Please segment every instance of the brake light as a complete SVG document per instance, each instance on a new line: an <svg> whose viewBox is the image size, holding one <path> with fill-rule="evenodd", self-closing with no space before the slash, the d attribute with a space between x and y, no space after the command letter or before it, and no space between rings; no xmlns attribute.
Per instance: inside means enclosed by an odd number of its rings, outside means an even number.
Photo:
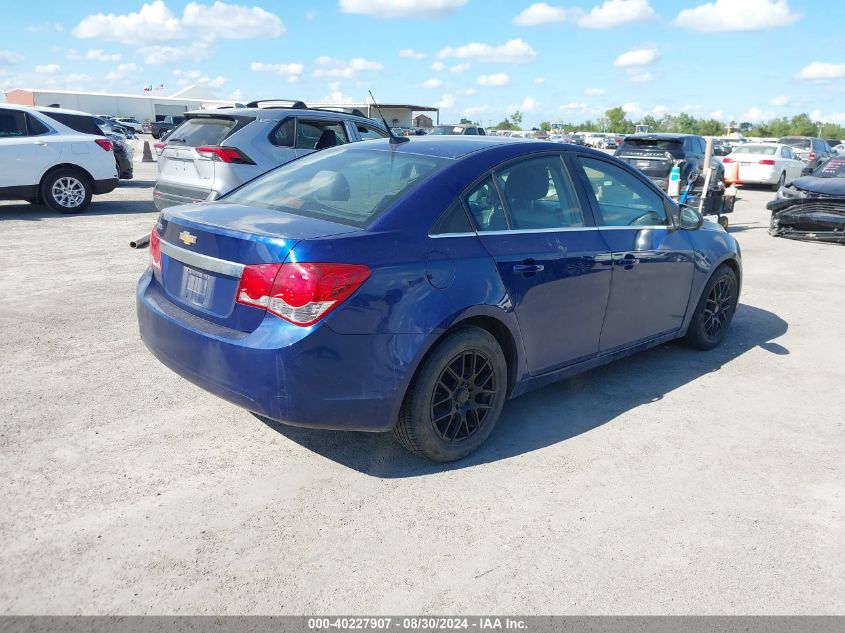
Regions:
<svg viewBox="0 0 845 633"><path fill-rule="evenodd" d="M162 270L162 265L160 245L160 239L155 226L154 226L151 232L150 237L149 249L150 255L150 264L154 270L161 272Z"/></svg>
<svg viewBox="0 0 845 633"><path fill-rule="evenodd" d="M235 148L219 146L202 146L196 148L196 152L202 157L208 159L219 162L238 164L255 164L252 160L239 150Z"/></svg>
<svg viewBox="0 0 845 633"><path fill-rule="evenodd" d="M733 163L734 161L735 160L730 157L725 157L722 162L725 163Z"/></svg>
<svg viewBox="0 0 845 633"><path fill-rule="evenodd" d="M816 153L814 152L810 152L808 157L810 161L815 160L816 156Z"/></svg>
<svg viewBox="0 0 845 633"><path fill-rule="evenodd" d="M758 161L758 164L763 165L767 165L771 166L775 165L775 161L771 159L763 159Z"/></svg>
<svg viewBox="0 0 845 633"><path fill-rule="evenodd" d="M163 143L159 142L160 143L155 143L153 146L155 151L157 155L161 155L163 151L167 144Z"/></svg>
<svg viewBox="0 0 845 633"><path fill-rule="evenodd" d="M238 289L236 301L243 305L266 308L271 313L299 326L313 325L355 292L370 276L370 269L363 265L328 263L287 263L251 265L245 267Z"/></svg>
<svg viewBox="0 0 845 633"><path fill-rule="evenodd" d="M109 151L109 152L113 151L113 144L111 140L98 138L93 141L105 151Z"/></svg>

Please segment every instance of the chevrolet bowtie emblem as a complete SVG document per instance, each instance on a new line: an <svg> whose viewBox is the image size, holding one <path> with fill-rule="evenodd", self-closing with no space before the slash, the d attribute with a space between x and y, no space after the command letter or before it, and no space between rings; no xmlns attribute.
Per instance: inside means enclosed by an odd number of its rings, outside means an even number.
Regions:
<svg viewBox="0 0 845 633"><path fill-rule="evenodd" d="M189 245L194 245L197 241L197 236L193 235L187 231L183 231L179 233L178 237L184 244Z"/></svg>

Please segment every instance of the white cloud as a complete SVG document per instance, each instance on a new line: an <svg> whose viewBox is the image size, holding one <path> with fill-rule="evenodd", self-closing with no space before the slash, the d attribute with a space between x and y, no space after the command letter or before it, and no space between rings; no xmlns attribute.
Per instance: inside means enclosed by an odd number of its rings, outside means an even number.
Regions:
<svg viewBox="0 0 845 633"><path fill-rule="evenodd" d="M435 89L441 87L444 83L439 79L433 78L426 81L421 86L426 89Z"/></svg>
<svg viewBox="0 0 845 633"><path fill-rule="evenodd" d="M536 85L541 85L545 83L546 79L543 77L536 77L532 82Z"/></svg>
<svg viewBox="0 0 845 633"><path fill-rule="evenodd" d="M668 113L669 113L669 108L663 105L659 104L653 107L650 113L654 116L659 118Z"/></svg>
<svg viewBox="0 0 845 633"><path fill-rule="evenodd" d="M655 20L657 16L647 0L606 0L603 4L595 7L588 13L579 18L578 25L585 28L602 29L607 29L626 24Z"/></svg>
<svg viewBox="0 0 845 633"><path fill-rule="evenodd" d="M23 56L15 52L7 50L0 50L0 65L10 65L15 64L23 60L25 58Z"/></svg>
<svg viewBox="0 0 845 633"><path fill-rule="evenodd" d="M261 62L252 62L250 66L250 70L257 72L269 72L282 75L291 76L300 75L304 70L304 65L300 63L291 63L285 64L283 63L273 64Z"/></svg>
<svg viewBox="0 0 845 633"><path fill-rule="evenodd" d="M331 91L329 95L325 96L321 99L322 102L335 103L349 103L355 101L354 97L343 93L338 83L334 82L329 86Z"/></svg>
<svg viewBox="0 0 845 633"><path fill-rule="evenodd" d="M106 62L119 62L122 58L121 54L118 53L112 54L105 53L102 49L90 49L84 54L74 49L69 49L67 53L68 59L77 60L83 60Z"/></svg>
<svg viewBox="0 0 845 633"><path fill-rule="evenodd" d="M791 11L788 0L717 0L692 8L682 10L674 21L674 25L702 32L749 31L768 29L789 25L800 19L800 15Z"/></svg>
<svg viewBox="0 0 845 633"><path fill-rule="evenodd" d="M151 3L143 4L138 11L126 14L100 13L87 16L73 30L73 35L79 38L95 38L149 46L157 42L169 42L182 39L202 39L208 41L216 39L246 39L258 37L274 37L283 34L286 28L278 16L261 8L230 4L218 1L212 4L188 3L180 18L169 9L163 0L155 0Z"/></svg>
<svg viewBox="0 0 845 633"><path fill-rule="evenodd" d="M627 75L628 80L634 83L647 83L655 80L655 76L649 71L645 71L638 68L628 68Z"/></svg>
<svg viewBox="0 0 845 633"><path fill-rule="evenodd" d="M604 94L605 93L605 89L601 88L587 88L584 92L584 94L592 96L599 96Z"/></svg>
<svg viewBox="0 0 845 633"><path fill-rule="evenodd" d="M435 103L435 107L442 109L449 109L455 106L455 101L453 95L447 93L442 96L441 100Z"/></svg>
<svg viewBox="0 0 845 633"><path fill-rule="evenodd" d="M709 116L711 118L720 121L726 121L728 117L726 117L724 112L721 110L710 111Z"/></svg>
<svg viewBox="0 0 845 633"><path fill-rule="evenodd" d="M525 97L521 103L522 104L512 104L508 105L508 111L519 110L526 113L530 113L534 111L538 108L539 104L534 98L530 97Z"/></svg>
<svg viewBox="0 0 845 633"><path fill-rule="evenodd" d="M624 104L621 106L624 112L633 116L638 117L643 114L643 110L638 102L630 102Z"/></svg>
<svg viewBox="0 0 845 633"><path fill-rule="evenodd" d="M774 112L764 111L757 107L752 107L741 116L742 121L747 121L756 122L774 118Z"/></svg>
<svg viewBox="0 0 845 633"><path fill-rule="evenodd" d="M361 58L354 58L350 60L344 60L336 59L326 56L321 56L316 61L318 68L314 71L313 76L317 78L352 78L360 72L369 71L378 71L383 69L383 64Z"/></svg>
<svg viewBox="0 0 845 633"><path fill-rule="evenodd" d="M614 62L614 66L621 67L626 67L643 66L651 64L658 60L660 56L656 47L648 47L646 48L632 49L620 55Z"/></svg>
<svg viewBox="0 0 845 633"><path fill-rule="evenodd" d="M436 54L438 58L449 58L472 59L485 62L523 64L533 61L536 57L535 50L521 39L517 38L507 41L504 45L494 46L484 43L473 42L463 46L455 47L445 47Z"/></svg>
<svg viewBox="0 0 845 633"><path fill-rule="evenodd" d="M428 56L424 53L415 51L412 49L408 48L400 51L398 56L405 58L411 58L417 60L421 60Z"/></svg>
<svg viewBox="0 0 845 633"><path fill-rule="evenodd" d="M446 70L446 66L443 62L439 61L435 61L437 62L432 63L431 67L430 67L432 71L439 72Z"/></svg>
<svg viewBox="0 0 845 633"><path fill-rule="evenodd" d="M540 2L531 5L518 14L513 20L516 25L527 26L565 22L572 12L563 7L550 5L544 2Z"/></svg>
<svg viewBox="0 0 845 633"><path fill-rule="evenodd" d="M345 13L362 14L385 18L417 17L421 16L430 17L441 15L452 11L466 4L469 0L340 0L340 10Z"/></svg>
<svg viewBox="0 0 845 633"><path fill-rule="evenodd" d="M143 69L135 63L126 63L124 64L118 64L115 69L104 76L105 80L109 82L126 82L139 79L139 76Z"/></svg>
<svg viewBox="0 0 845 633"><path fill-rule="evenodd" d="M318 14L317 11L313 10L308 10L305 15L305 19L310 22L311 21L315 20Z"/></svg>
<svg viewBox="0 0 845 633"><path fill-rule="evenodd" d="M489 111L489 106L485 105L480 106L475 106L466 108L462 112L462 116L471 118L485 113Z"/></svg>
<svg viewBox="0 0 845 633"><path fill-rule="evenodd" d="M814 61L800 70L796 76L797 79L813 81L820 81L845 78L845 64L837 64Z"/></svg>
<svg viewBox="0 0 845 633"><path fill-rule="evenodd" d="M230 95L229 98L234 101L239 102L243 101L243 94L240 88L236 88Z"/></svg>
<svg viewBox="0 0 845 633"><path fill-rule="evenodd" d="M173 46L162 44L147 46L139 48L138 51L143 57L144 63L151 64L166 64L173 63L173 60L188 61L202 61L210 58L214 55L214 50L208 42L198 40L183 46Z"/></svg>
<svg viewBox="0 0 845 633"><path fill-rule="evenodd" d="M449 72L454 73L461 73L465 72L470 69L470 64L466 63L459 63L448 68Z"/></svg>
<svg viewBox="0 0 845 633"><path fill-rule="evenodd" d="M59 32L63 32L65 29L61 23L51 23L47 22L41 24L28 26L26 30L31 33L39 33L52 31Z"/></svg>
<svg viewBox="0 0 845 633"><path fill-rule="evenodd" d="M776 96L770 100L769 104L773 106L780 107L785 106L789 104L789 98L785 96Z"/></svg>
<svg viewBox="0 0 845 633"><path fill-rule="evenodd" d="M57 64L48 64L44 65L37 65L34 72L38 74L53 75L57 74L61 72L61 67Z"/></svg>
<svg viewBox="0 0 845 633"><path fill-rule="evenodd" d="M498 74L482 75L477 78L477 84L482 86L499 87L508 85L510 83L510 79L508 75L504 73L496 73Z"/></svg>
<svg viewBox="0 0 845 633"><path fill-rule="evenodd" d="M467 89L462 89L455 91L457 95L467 96L471 96L476 94L478 92L473 88L465 88Z"/></svg>

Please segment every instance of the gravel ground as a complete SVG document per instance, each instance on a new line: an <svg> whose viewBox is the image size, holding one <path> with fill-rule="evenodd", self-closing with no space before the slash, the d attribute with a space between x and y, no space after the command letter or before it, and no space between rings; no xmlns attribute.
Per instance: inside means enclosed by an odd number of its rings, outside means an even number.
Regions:
<svg viewBox="0 0 845 633"><path fill-rule="evenodd" d="M94 202L83 216L63 216L26 204L0 203L0 355L4 372L0 387L0 539L0 614L520 613L569 614L845 614L843 386L845 382L845 248L772 239L767 233L766 190L743 190L731 228L743 247L745 274L742 302L724 347L706 354L670 344L532 393L508 404L499 425L479 454L457 465L435 466L408 455L387 436L313 431L271 426L189 384L152 359L135 330L134 284L147 262L147 251L131 251L126 243L151 227L154 165L139 165L134 180Z"/></svg>

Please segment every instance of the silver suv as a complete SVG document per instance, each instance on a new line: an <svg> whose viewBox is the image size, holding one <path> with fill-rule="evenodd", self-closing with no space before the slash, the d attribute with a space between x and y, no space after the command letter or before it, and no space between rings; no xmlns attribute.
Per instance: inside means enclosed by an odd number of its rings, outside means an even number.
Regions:
<svg viewBox="0 0 845 633"><path fill-rule="evenodd" d="M243 107L187 112L183 123L169 134L164 142L155 145L158 156L158 176L154 191L155 206L159 210L169 206L216 199L248 181L282 164L314 151L347 143L390 136L383 125L357 111L353 113L324 109L309 108L300 101L284 106L258 107L263 103L279 103L273 102L252 102Z"/></svg>

